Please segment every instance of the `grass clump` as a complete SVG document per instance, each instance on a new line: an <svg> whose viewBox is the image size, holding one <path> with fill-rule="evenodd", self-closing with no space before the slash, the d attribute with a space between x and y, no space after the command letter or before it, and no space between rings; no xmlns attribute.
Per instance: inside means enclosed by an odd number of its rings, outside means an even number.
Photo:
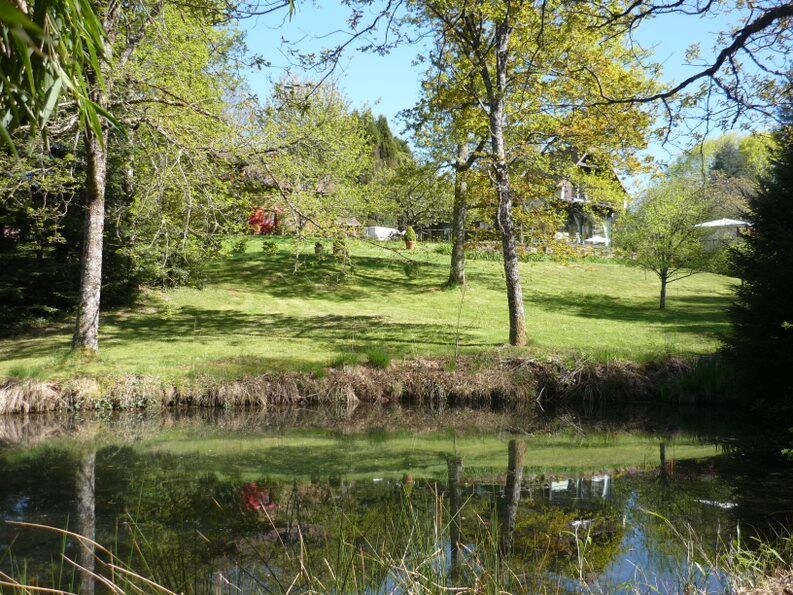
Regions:
<svg viewBox="0 0 793 595"><path fill-rule="evenodd" d="M368 363L376 368L385 369L391 365L391 356L387 350L380 348L374 348L367 351L366 356Z"/></svg>

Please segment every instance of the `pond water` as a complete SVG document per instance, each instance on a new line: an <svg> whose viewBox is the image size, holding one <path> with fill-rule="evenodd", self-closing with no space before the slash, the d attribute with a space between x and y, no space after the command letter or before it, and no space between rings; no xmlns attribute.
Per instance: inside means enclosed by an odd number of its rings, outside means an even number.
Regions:
<svg viewBox="0 0 793 595"><path fill-rule="evenodd" d="M463 585L510 592L680 592L693 585L713 593L729 589L728 578L713 565L740 530L744 542L793 525L793 471L787 464L759 465L722 445L729 436L690 432L675 424L656 424L656 431L621 429L572 417L557 419L551 431L519 416L487 411L420 412L394 407L336 411L205 412L60 418L7 416L0 421L0 570L19 581L81 593L111 592L109 579L129 592L166 592L147 580L175 592L202 593L345 592L437 592ZM106 549L69 535L35 525L69 530L91 538Z"/></svg>

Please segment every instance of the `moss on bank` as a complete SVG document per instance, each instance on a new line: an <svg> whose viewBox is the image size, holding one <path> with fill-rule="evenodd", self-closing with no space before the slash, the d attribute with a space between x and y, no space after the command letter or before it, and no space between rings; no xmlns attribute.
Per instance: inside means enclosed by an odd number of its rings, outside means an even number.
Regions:
<svg viewBox="0 0 793 595"><path fill-rule="evenodd" d="M610 400L639 400L643 399L690 400L695 393L685 379L695 377L696 367L683 360L671 358L645 364L622 362L570 362L513 358L484 362L469 357L454 365L441 360L415 360L380 368L367 366L348 366L311 373L281 372L264 374L227 382L210 377L196 377L173 383L154 377L129 376L101 380L86 378L57 382L11 379L0 385L0 413L19 413L88 410L121 410L182 407L260 407L294 404L334 404L407 402L435 407L482 404L505 407L527 404L544 411L566 403L591 403Z"/></svg>

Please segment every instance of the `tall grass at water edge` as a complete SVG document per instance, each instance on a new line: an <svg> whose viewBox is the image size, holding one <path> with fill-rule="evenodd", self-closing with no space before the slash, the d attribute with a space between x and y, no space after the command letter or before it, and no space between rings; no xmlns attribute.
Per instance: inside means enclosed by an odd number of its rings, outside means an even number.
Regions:
<svg viewBox="0 0 793 595"><path fill-rule="evenodd" d="M12 571L0 574L0 593L80 593L91 581L102 590L113 593L421 593L559 593L563 592L610 593L615 587L626 593L667 592L671 583L662 583L638 567L629 581L619 585L599 583L597 563L591 559L593 539L588 530L567 530L565 537L574 541L574 552L561 563L540 552L528 562L503 552L498 515L494 512L466 520L467 531L456 552L448 536L459 519L453 515L443 494L438 490L426 508L412 504L409 498L402 498L394 515L373 531L361 531L361 520L342 516L320 537L312 526L303 526L296 520L286 528L270 525L275 537L267 546L246 538L240 543L245 559L233 560L227 557L203 563L182 549L174 555L142 526L127 518L119 528L127 533L128 544L113 551L88 538L66 530L18 522L21 529L54 533L62 540L60 559L54 561L48 573L34 575L24 560L14 560L9 549L0 558ZM724 539L715 551L704 543L691 526L674 526L670 521L650 511L640 511L666 524L673 539L686 553L673 581L677 593L708 593L715 583L726 593L786 593L793 583L793 534L780 533L770 542L742 538L740 530ZM93 565L69 553L68 542L94 551Z"/></svg>

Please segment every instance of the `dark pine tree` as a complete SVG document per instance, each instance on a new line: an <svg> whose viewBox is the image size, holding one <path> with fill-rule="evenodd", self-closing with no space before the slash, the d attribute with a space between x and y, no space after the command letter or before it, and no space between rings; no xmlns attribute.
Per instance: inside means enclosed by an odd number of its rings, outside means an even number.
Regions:
<svg viewBox="0 0 793 595"><path fill-rule="evenodd" d="M715 153L711 167L711 172L720 174L729 178L750 177L752 174L747 157L740 149L738 145L732 139L728 139Z"/></svg>
<svg viewBox="0 0 793 595"><path fill-rule="evenodd" d="M736 303L732 310L733 331L729 343L729 353L744 382L742 387L746 397L772 419L790 425L793 421L793 112L789 109L785 112L784 123L776 133L777 146L774 152L771 169L767 177L761 181L759 191L750 199L748 216L753 226L743 249L735 253L734 260L743 283L738 290Z"/></svg>

